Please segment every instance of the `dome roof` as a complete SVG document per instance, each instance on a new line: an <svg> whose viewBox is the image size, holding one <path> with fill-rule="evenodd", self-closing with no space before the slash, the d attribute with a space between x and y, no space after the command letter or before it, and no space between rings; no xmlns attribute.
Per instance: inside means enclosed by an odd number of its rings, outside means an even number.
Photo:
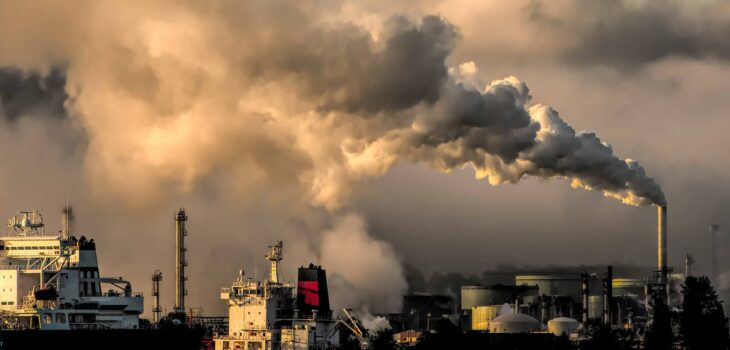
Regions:
<svg viewBox="0 0 730 350"><path fill-rule="evenodd" d="M527 323L538 323L538 320L530 316L525 314L516 313L512 312L514 313L509 313L501 315L491 320L490 322L518 323L526 322Z"/></svg>
<svg viewBox="0 0 730 350"><path fill-rule="evenodd" d="M565 317L558 317L549 321L549 322L568 323L580 323L576 320L571 318Z"/></svg>

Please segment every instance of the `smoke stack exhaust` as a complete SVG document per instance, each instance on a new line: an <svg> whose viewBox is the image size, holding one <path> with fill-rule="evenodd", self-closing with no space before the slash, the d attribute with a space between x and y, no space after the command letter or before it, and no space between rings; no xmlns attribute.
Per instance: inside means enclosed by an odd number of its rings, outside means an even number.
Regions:
<svg viewBox="0 0 730 350"><path fill-rule="evenodd" d="M667 206L663 205L664 206L657 206L658 220L658 262L657 266L659 275L661 282L666 282L667 280L668 269L667 266Z"/></svg>

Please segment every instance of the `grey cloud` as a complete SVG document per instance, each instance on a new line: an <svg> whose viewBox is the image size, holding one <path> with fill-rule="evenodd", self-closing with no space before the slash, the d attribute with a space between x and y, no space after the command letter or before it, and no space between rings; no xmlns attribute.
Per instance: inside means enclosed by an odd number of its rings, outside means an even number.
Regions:
<svg viewBox="0 0 730 350"><path fill-rule="evenodd" d="M585 19L563 19L559 24L568 33L575 36L576 44L565 49L561 56L570 63L606 65L626 69L634 69L673 56L701 59L710 58L725 60L730 59L730 46L726 38L730 36L730 26L727 18L721 18L723 2L697 2L683 4L679 2L648 2L641 4L631 3L627 1L614 0L610 1L588 2L580 1L575 2L575 15ZM545 20L538 19L537 21L547 24Z"/></svg>
<svg viewBox="0 0 730 350"><path fill-rule="evenodd" d="M28 73L12 68L0 68L0 115L12 122L25 115L40 116L50 118L66 118L64 103L68 96L65 91L66 77L60 69L52 69L48 75L42 75L36 72Z"/></svg>

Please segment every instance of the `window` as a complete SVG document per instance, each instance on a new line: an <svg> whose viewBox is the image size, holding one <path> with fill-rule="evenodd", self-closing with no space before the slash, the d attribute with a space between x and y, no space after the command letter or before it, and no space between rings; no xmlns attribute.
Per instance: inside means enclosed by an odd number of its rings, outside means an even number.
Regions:
<svg viewBox="0 0 730 350"><path fill-rule="evenodd" d="M0 305L7 305L7 302L6 301L2 301L1 303L0 301Z"/></svg>
<svg viewBox="0 0 730 350"><path fill-rule="evenodd" d="M8 305L14 305L14 301L8 301Z"/></svg>
<svg viewBox="0 0 730 350"><path fill-rule="evenodd" d="M66 318L64 313L57 313L56 316L56 323L66 323Z"/></svg>
<svg viewBox="0 0 730 350"><path fill-rule="evenodd" d="M51 324L52 322L52 315L50 314L43 314L43 323L46 324Z"/></svg>

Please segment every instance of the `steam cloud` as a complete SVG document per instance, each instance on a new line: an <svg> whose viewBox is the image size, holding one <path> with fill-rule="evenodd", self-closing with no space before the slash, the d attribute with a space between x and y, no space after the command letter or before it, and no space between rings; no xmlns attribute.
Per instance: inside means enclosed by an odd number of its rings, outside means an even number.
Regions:
<svg viewBox="0 0 730 350"><path fill-rule="evenodd" d="M136 204L163 196L171 187L188 192L201 180L221 172L230 174L234 182L258 182L297 183L291 190L310 199L310 203L334 209L342 205L360 181L383 173L399 160L424 162L444 172L471 165L479 178L487 178L490 184L515 183L526 175L547 178L570 178L572 186L599 190L630 205L664 204L662 191L637 162L614 155L611 148L592 133L577 133L549 107L532 103L527 85L513 77L494 81L481 90L469 87L450 76L446 60L458 37L456 29L439 17L428 16L415 23L399 16L385 22L377 38L365 29L346 22L328 21L315 15L313 2L294 7L276 2L262 6L252 2L222 2L201 8L200 4L172 2L163 7L131 3L120 9L111 2L102 2L72 17L79 22L74 26L55 16L71 10L60 4L57 12L31 13L26 5L4 3L2 13L33 19L27 22L3 21L0 62L31 70L50 57L67 64L69 108L89 134L88 169L97 191L107 192ZM8 33L19 33L19 27L35 26L34 36L18 43ZM44 43L61 36L68 46L26 44ZM41 66L46 72L54 66Z"/></svg>
<svg viewBox="0 0 730 350"><path fill-rule="evenodd" d="M574 131L551 107L532 103L528 87L514 76L493 81L482 88L473 86L477 69L473 63L450 69L448 59L459 37L457 29L440 17L427 16L415 21L397 15L371 28L360 25L337 5L326 6L316 1L287 2L223 1L208 3L193 1L126 2L100 1L81 8L64 2L0 2L0 65L53 78L56 67L64 67L66 113L82 127L86 138L85 171L96 200L120 201L130 208L141 209L152 207L173 193L190 192L212 183L244 197L253 189L267 188L280 195L282 204L323 207L335 211L343 206L365 180L381 175L399 161L421 162L446 173L469 165L492 185L515 183L526 176L569 179L572 186L598 191L632 205L665 204L664 193L637 162L619 157L593 133ZM337 240L349 240L373 249L385 258L377 271L394 271L395 286L405 289L399 262L392 251L368 237L361 222L347 218ZM336 260L326 232L321 253L325 267L336 273ZM343 282L361 290L362 282L347 276Z"/></svg>

